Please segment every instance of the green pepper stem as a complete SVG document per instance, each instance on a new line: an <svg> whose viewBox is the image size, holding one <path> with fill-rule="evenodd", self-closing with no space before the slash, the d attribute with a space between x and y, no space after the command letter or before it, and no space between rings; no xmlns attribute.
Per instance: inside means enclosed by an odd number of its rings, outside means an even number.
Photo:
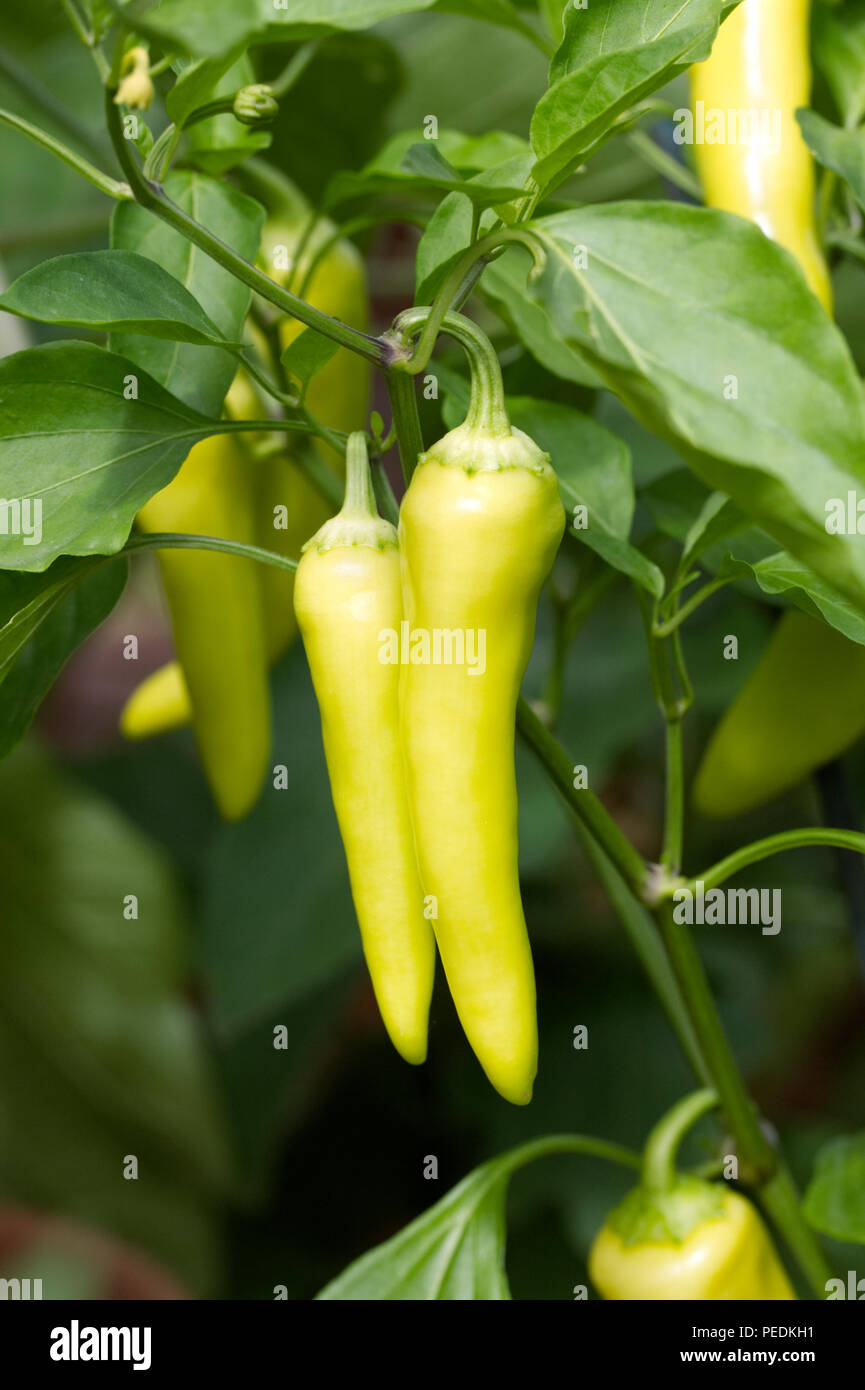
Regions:
<svg viewBox="0 0 865 1390"><path fill-rule="evenodd" d="M297 569L298 561L253 545L221 538L191 533L149 533L130 535L120 554L149 549L186 549L215 551L260 562L293 572ZM108 560L116 558L116 553L99 559Z"/></svg>
<svg viewBox="0 0 865 1390"><path fill-rule="evenodd" d="M686 1096L668 1111L652 1130L645 1145L642 1169L642 1181L644 1186L654 1191L668 1191L675 1185L677 1174L675 1161L678 1149L687 1131L705 1114L719 1105L719 1097L714 1090L706 1088Z"/></svg>
<svg viewBox="0 0 865 1390"><path fill-rule="evenodd" d="M393 428L395 432L404 482L407 487L417 465L418 459L425 449L419 418L414 378L406 373L392 370L387 373L386 382L392 413Z"/></svg>
<svg viewBox="0 0 865 1390"><path fill-rule="evenodd" d="M340 515L347 516L369 518L379 516L370 471L366 435L358 430L349 436L346 451L346 481L345 496Z"/></svg>
<svg viewBox="0 0 865 1390"><path fill-rule="evenodd" d="M695 875L688 883L671 885L667 896L671 896L677 887L687 887L693 891L698 881L703 883L705 890L716 887L746 867L776 854L797 848L824 846L845 849L855 853L865 854L865 834L850 830L819 827L811 827L782 832L750 844L736 851L701 873Z"/></svg>
<svg viewBox="0 0 865 1390"><path fill-rule="evenodd" d="M419 338L410 356L400 364L403 370L415 375L423 371L431 356L445 317L450 310L456 309L465 296L463 288L468 279L469 290L488 263L513 243L523 244L530 252L534 261L529 278L539 275L546 263L546 250L540 238L529 229L510 228L495 231L478 241L473 241L446 277L436 295ZM472 278L472 271L476 266L478 271Z"/></svg>
<svg viewBox="0 0 865 1390"><path fill-rule="evenodd" d="M441 321L441 330L456 339L466 352L471 370L471 394L465 424L468 428L481 430L491 435L508 435L511 428L505 405L501 368L494 347L484 332L471 320L460 314L446 312ZM415 329L427 322L433 311L428 307L415 307L401 313L395 321L394 332L399 341L410 337ZM406 368L399 360L395 360L391 368L395 373Z"/></svg>
<svg viewBox="0 0 865 1390"><path fill-rule="evenodd" d="M86 159L46 132L22 118L4 109L0 109L0 123L4 124L35 141L78 173L102 192L117 200L130 200L133 195L129 184L115 179L97 168Z"/></svg>
<svg viewBox="0 0 865 1390"><path fill-rule="evenodd" d="M106 121L116 154L136 201L151 211L201 249L218 264L282 311L377 365L386 365L386 346L384 342L365 334L318 310L279 285L174 203L159 183L147 179L132 154L122 132L118 108L114 102L114 88L110 82L106 89Z"/></svg>

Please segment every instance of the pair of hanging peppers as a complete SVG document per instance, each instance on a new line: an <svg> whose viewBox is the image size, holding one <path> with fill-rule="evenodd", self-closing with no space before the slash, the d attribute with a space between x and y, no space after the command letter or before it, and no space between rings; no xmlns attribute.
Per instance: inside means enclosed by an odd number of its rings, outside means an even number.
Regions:
<svg viewBox="0 0 865 1390"><path fill-rule="evenodd" d="M589 1257L590 1279L606 1301L660 1301L795 1300L795 1295L758 1212L747 1199L724 1182L709 1182L695 1175L676 1171L676 1150L687 1129L718 1100L712 1091L701 1091L680 1101L654 1128L645 1147L640 1182L612 1212L594 1240Z"/></svg>
<svg viewBox="0 0 865 1390"><path fill-rule="evenodd" d="M706 144L696 146L696 158L707 204L750 218L796 257L812 290L831 314L831 282L820 248L814 217L815 182L813 163L795 118L795 108L807 105L810 93L809 33L810 0L743 0L721 27L709 59L692 69L692 98L710 108L778 113L781 120L770 145ZM694 785L695 806L707 816L725 817L751 810L795 784L865 734L865 648L824 623L791 608L782 616L756 669L712 736Z"/></svg>
<svg viewBox="0 0 865 1390"><path fill-rule="evenodd" d="M130 739L149 737L192 722L204 770L220 812L229 820L244 816L259 795L270 750L269 667L295 637L292 573L214 552L167 550L159 553L178 657L146 678L131 695L121 715L121 729ZM144 530L201 533L250 543L295 558L305 538L328 514L328 504L292 460L291 448L259 459L246 448L246 438L235 433L210 437L194 446L175 479L143 507L137 521ZM320 220L307 240L308 208L302 196L283 193L283 204L265 229L260 260L263 268L278 282L298 291L321 310L363 327L368 317L363 262L350 242L336 241L324 251L306 286L307 271L334 229ZM336 430L347 430L365 410L369 384L367 363L342 348L310 384L305 402L312 413ZM227 398L227 413L234 418L261 418L262 406L241 368ZM287 317L278 328L283 349L304 329L298 321ZM323 458L338 475L343 459L325 443L319 445Z"/></svg>
<svg viewBox="0 0 865 1390"><path fill-rule="evenodd" d="M488 342L471 322L450 314L444 325L469 351L473 390L466 420L420 457L402 504L398 532L376 515L362 436L351 437L346 507L306 546L297 575L295 606L320 707L326 755L367 961L387 1031L403 1056L416 1063L426 1057L435 938L462 1027L489 1080L500 1094L517 1105L529 1102L537 1066L537 1032L533 965L519 889L514 749L516 701L533 640L537 601L564 531L564 511L548 457L507 419L499 365Z"/></svg>

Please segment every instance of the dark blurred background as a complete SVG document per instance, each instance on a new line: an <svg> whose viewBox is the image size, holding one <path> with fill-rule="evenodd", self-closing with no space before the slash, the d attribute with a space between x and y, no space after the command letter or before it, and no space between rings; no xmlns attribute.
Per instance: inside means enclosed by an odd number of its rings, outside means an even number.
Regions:
<svg viewBox="0 0 865 1390"><path fill-rule="evenodd" d="M26 744L0 767L0 1275L44 1275L44 1297L270 1297L282 1285L290 1298L308 1298L354 1257L414 1217L475 1165L508 1146L551 1131L580 1131L639 1145L656 1117L692 1083L676 1044L551 788L523 748L518 748L523 891L538 973L541 1054L534 1102L522 1111L492 1093L462 1036L441 978L433 1004L429 1064L414 1071L388 1046L364 972L303 653L294 647L274 670L275 762L288 767L290 791L268 789L246 822L226 828L212 811L188 732L132 748L115 731L120 705L143 669L122 659L122 636L137 633L151 668L171 651L153 566L139 561L119 606L68 664ZM738 928L705 932L700 943L736 1052L803 1180L823 1139L858 1126L865 1078L864 983L834 856L813 850L753 868L747 885L783 888L784 926L777 938ZM303 81L283 104L270 156L315 199L333 171L361 167L387 136L436 115L441 125L475 134L498 127L522 135L545 76L543 58L515 34L441 14L422 14L384 25L371 36L329 39ZM559 734L627 833L650 858L658 855L663 799L662 726L651 696L641 623L632 594L619 579L579 633L565 666ZM515 1178L509 1206L508 1270L515 1298L566 1299L584 1281L588 1241L629 1180L599 1162L564 1157L536 1164ZM7 194L0 207L0 260L7 281L50 254L107 244L108 201L34 145L0 127L0 157ZM686 738L691 769L713 723L757 662L773 612L747 595L728 591L702 607L686 627L685 650L697 695ZM62 100L99 142L101 92L89 60L47 0L37 0L0 22L2 49ZM689 817L686 862L693 871L754 836L821 819L815 791L806 787L745 822L712 824ZM579 180L578 198L679 197L628 138L613 139ZM413 300L413 231L392 226L364 240L378 327ZM683 465L606 398L599 413L630 445L638 489ZM509 390L581 403L577 388L544 375L524 353L506 353ZM525 693L546 695L552 654L552 609L545 599ZM42 120L19 84L0 71L0 105ZM2 316L0 342L5 353L37 340L30 325ZM846 779L861 810L862 750L850 756ZM443 430L439 402L423 403L426 441ZM739 661L721 659L724 634L739 635ZM438 1181L423 1180L425 1155L439 1158ZM573 1049L573 1028L588 1026L589 1050ZM569 584L579 560L567 555L561 580ZM273 1048L275 1026L285 1026L287 1047Z"/></svg>

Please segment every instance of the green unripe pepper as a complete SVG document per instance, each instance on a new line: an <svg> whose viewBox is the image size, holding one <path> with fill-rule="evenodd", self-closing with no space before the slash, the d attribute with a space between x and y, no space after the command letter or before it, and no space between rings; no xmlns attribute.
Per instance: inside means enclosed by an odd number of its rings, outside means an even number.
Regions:
<svg viewBox="0 0 865 1390"><path fill-rule="evenodd" d="M698 771L693 792L695 806L704 816L723 817L741 814L782 793L841 752L865 733L865 648L834 629L794 608L782 615L754 672L715 730Z"/></svg>

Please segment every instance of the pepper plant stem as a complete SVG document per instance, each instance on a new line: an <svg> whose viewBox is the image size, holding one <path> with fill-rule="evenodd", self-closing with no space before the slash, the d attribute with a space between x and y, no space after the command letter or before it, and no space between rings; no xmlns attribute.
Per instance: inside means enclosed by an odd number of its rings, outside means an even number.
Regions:
<svg viewBox="0 0 865 1390"><path fill-rule="evenodd" d="M392 370L387 373L386 381L404 481L408 486L420 455L425 450L418 413L414 378L403 371Z"/></svg>
<svg viewBox="0 0 865 1390"><path fill-rule="evenodd" d="M572 758L541 722L528 703L521 697L517 706L517 730L538 758L564 799L597 842L637 897L641 898L649 879L649 869L639 853L618 827L597 796L589 788L577 789L573 785L574 763Z"/></svg>
<svg viewBox="0 0 865 1390"><path fill-rule="evenodd" d="M680 1145L687 1131L705 1114L718 1105L718 1095L713 1089L708 1088L686 1096L668 1111L655 1126L649 1136L644 1149L642 1176L644 1186L659 1192L671 1189L677 1179L676 1156Z"/></svg>
<svg viewBox="0 0 865 1390"><path fill-rule="evenodd" d="M144 177L122 132L119 110L113 101L114 93L110 84L106 89L106 119L115 150L136 201L150 210L196 245L238 279L286 313L379 366L386 364L386 345L378 339L361 332L318 310L280 286L185 212L168 197L161 185Z"/></svg>
<svg viewBox="0 0 865 1390"><path fill-rule="evenodd" d="M777 854L793 849L818 846L828 846L865 854L865 833L831 828L811 827L782 832L744 846L701 873L694 875L687 885L693 892L697 882L703 883L706 889L714 888L750 865Z"/></svg>

